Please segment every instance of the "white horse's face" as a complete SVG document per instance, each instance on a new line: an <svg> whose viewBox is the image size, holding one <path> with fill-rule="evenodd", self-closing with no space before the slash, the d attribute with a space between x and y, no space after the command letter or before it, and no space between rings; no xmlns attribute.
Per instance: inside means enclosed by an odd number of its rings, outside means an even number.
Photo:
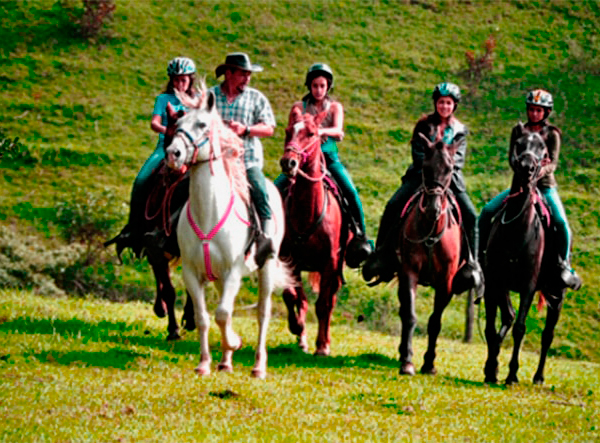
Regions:
<svg viewBox="0 0 600 443"><path fill-rule="evenodd" d="M177 128L171 144L165 149L167 164L170 168L184 172L190 166L196 163L208 160L211 155L211 143L209 139L210 132L213 120L217 116L214 110L214 97L211 93L206 104L198 108L193 109L177 121Z"/></svg>

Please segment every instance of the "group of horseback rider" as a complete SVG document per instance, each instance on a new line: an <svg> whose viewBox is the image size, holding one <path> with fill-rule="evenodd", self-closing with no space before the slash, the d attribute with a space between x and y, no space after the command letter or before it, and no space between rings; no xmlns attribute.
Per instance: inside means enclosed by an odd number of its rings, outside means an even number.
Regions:
<svg viewBox="0 0 600 443"><path fill-rule="evenodd" d="M412 163L402 178L402 184L387 203L381 220L375 245L367 238L363 209L356 187L339 157L337 143L343 139L344 110L342 104L329 96L335 82L332 69L326 63L315 63L308 69L305 80L308 93L291 107L290 120L295 109L314 115L326 111L327 115L320 126L321 147L328 169L342 194L349 220L348 224L354 235L352 250L357 256L351 261L363 265L362 272L365 281L388 282L394 277L397 261L393 235L403 208L421 186L425 143L424 136L432 142L440 139L446 144L458 144L452 180L450 187L459 208L468 251L461 273L475 289L483 285L483 275L479 263L483 258L493 217L501 208L508 191L499 194L484 207L478 221L475 208L468 196L462 170L465 163L467 127L454 116L462 95L457 85L445 82L435 86L432 96L434 111L417 122L411 138ZM273 227L263 171L263 150L260 138L272 136L276 125L274 114L268 99L258 90L248 86L252 73L262 71L263 67L251 63L248 54L237 52L227 55L224 63L216 67L216 78L224 76L224 81L210 89L215 96L217 110L224 122L243 140L245 165L253 203L260 222L256 259L259 265L275 253L271 238ZM135 180L132 191L128 224L115 239L118 251L130 246L136 254L140 254L142 233L138 228L152 182L152 175L164 157L164 135L167 129L167 103L175 110L186 110L175 94L175 89L193 96L196 70L194 62L187 57L177 57L169 62L167 69L169 80L165 91L156 98L151 123L151 129L159 134L156 148L143 166ZM526 129L540 133L547 145L550 161L541 171L538 187L551 211L552 223L556 228L560 254L559 262L560 276L565 287L577 289L581 286L581 279L570 266L569 255L572 239L564 208L556 190L554 172L557 167L561 136L560 130L547 121L553 107L553 99L548 91L537 89L528 94L526 100L527 118ZM289 180L281 174L274 182L284 196ZM510 147L512 153L520 125L512 130Z"/></svg>

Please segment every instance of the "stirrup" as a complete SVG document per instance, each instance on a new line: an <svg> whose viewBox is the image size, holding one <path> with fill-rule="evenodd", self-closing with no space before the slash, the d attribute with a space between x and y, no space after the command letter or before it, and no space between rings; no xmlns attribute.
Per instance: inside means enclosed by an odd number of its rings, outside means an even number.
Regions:
<svg viewBox="0 0 600 443"><path fill-rule="evenodd" d="M275 258L275 249L272 242L271 238L267 237L263 234L261 234L257 237L256 244L255 260L259 268L259 269L263 267L267 259Z"/></svg>

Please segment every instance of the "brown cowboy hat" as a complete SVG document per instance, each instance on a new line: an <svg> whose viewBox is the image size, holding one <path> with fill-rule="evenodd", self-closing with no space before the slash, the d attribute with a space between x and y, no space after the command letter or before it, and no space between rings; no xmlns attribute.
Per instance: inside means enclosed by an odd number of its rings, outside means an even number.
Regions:
<svg viewBox="0 0 600 443"><path fill-rule="evenodd" d="M216 68L216 78L220 77L224 72L226 68L235 68L247 71L255 72L259 72L263 71L262 66L256 64L252 64L249 57L246 53L240 52L235 52L227 55L224 63L220 65Z"/></svg>

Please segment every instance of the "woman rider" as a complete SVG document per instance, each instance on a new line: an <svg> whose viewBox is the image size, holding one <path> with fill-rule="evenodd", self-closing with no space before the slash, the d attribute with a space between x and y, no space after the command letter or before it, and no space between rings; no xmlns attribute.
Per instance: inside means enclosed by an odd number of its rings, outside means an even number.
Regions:
<svg viewBox="0 0 600 443"><path fill-rule="evenodd" d="M175 90L185 93L192 97L196 94L194 88L196 68L194 62L188 57L177 57L168 62L167 71L169 79L165 91L156 97L151 120L151 129L159 134L155 149L143 165L134 182L131 194L129 219L127 224L118 236L106 243L106 246L116 241L118 254L126 247L131 247L136 255L141 254L143 233L141 226L145 212L146 201L151 190L152 184L150 179L153 173L159 166L164 156L164 138L167 127L167 104L171 104L174 111L187 110L175 95Z"/></svg>
<svg viewBox="0 0 600 443"><path fill-rule="evenodd" d="M537 89L528 93L525 103L528 120L524 127L530 131L539 133L545 141L551 162L542 168L537 186L549 206L553 225L557 227L557 247L559 254L559 274L564 286L576 290L580 288L582 283L580 278L570 265L569 256L572 238L565 211L557 191L557 184L554 174L558 164L561 141L561 131L547 120L553 108L553 97L549 92L541 89ZM480 215L478 224L481 237L480 250L480 261L484 256L493 217L499 212L505 199L509 194L510 190L505 190L485 205ZM512 161L516 140L521 137L521 125L516 125L512 130L509 149L509 161Z"/></svg>
<svg viewBox="0 0 600 443"><path fill-rule="evenodd" d="M321 149L325 158L327 168L335 180L344 197L348 203L353 229L355 236L348 249L352 255L347 262L350 267L358 267L367 257L371 252L371 243L367 240L363 209L357 190L348 172L339 159L337 142L342 140L344 136L343 126L344 120L344 110L341 103L331 98L329 94L334 84L334 77L332 69L326 63L315 63L308 70L305 81L305 85L310 92L292 106L289 117L290 124L293 124L292 117L295 109L299 109L302 113L309 113L315 116L326 110L328 114L319 127L318 134L321 138ZM275 181L275 184L283 195L289 183L286 175L280 174Z"/></svg>
<svg viewBox="0 0 600 443"><path fill-rule="evenodd" d="M464 231L472 252L468 254L468 263L461 269L462 276L482 294L483 275L476 259L477 244L478 240L475 209L468 196L462 171L465 161L467 128L454 115L461 97L459 86L445 82L437 85L432 93L434 112L421 118L415 126L411 141L412 162L402 179L402 184L387 204L379 226L375 252L368 258L363 268L363 276L366 281L379 277L373 284L390 281L394 277L397 260L394 248L394 241L390 237L393 232L403 208L422 184L422 167L424 156L425 142L419 134L422 134L432 141L441 138L445 144L459 143L454 159L455 163L450 188L460 208Z"/></svg>

